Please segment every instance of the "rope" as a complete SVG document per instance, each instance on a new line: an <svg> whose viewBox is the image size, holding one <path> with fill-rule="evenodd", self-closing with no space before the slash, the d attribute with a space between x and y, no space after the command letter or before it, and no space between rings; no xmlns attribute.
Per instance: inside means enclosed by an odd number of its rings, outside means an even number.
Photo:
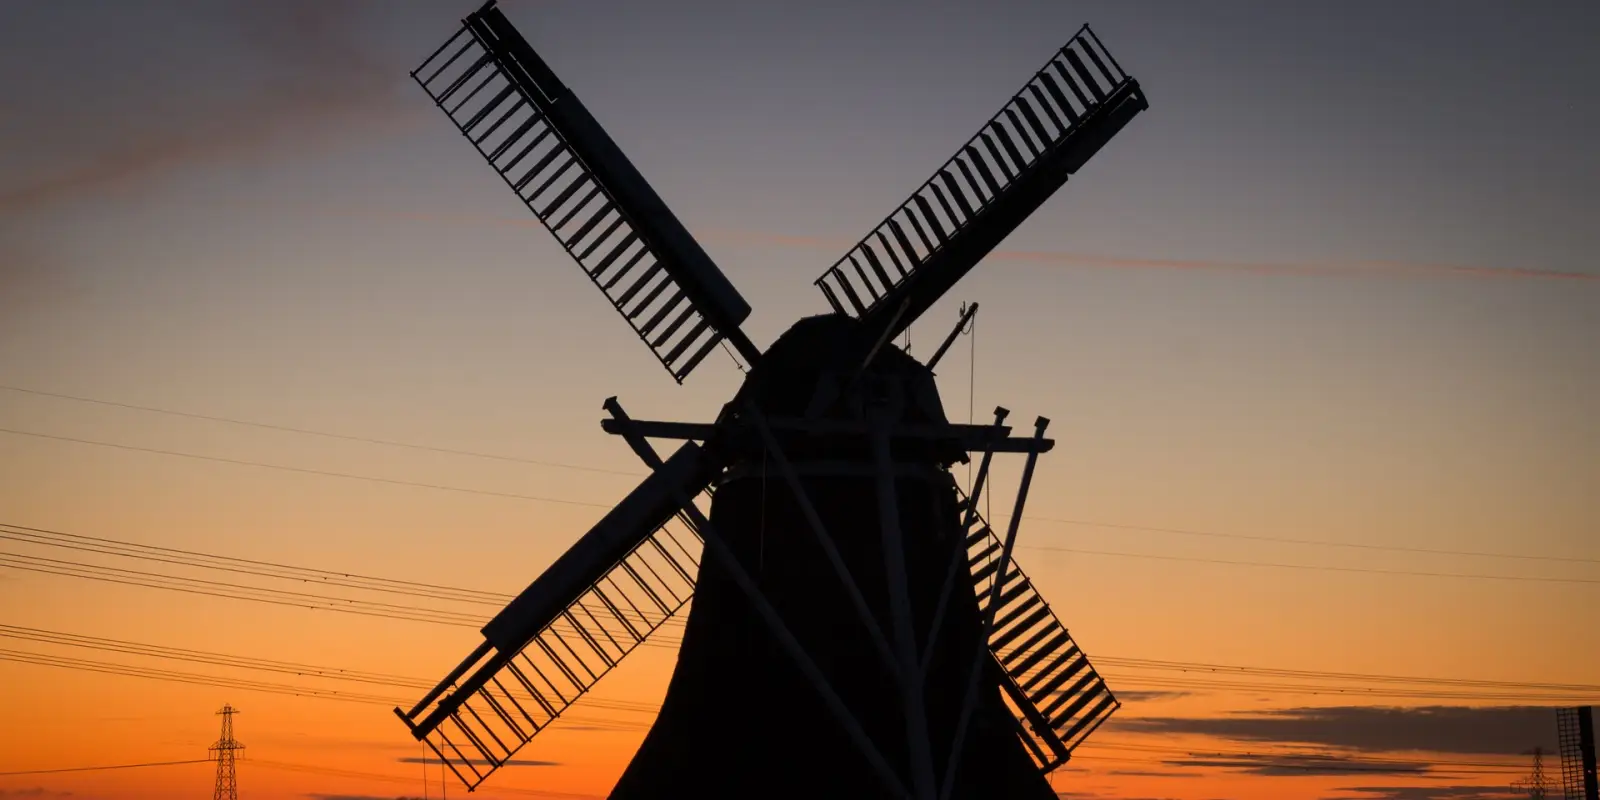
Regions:
<svg viewBox="0 0 1600 800"><path fill-rule="evenodd" d="M728 346L725 338L719 342L723 350L733 362L735 367L743 374L748 374L748 370L742 362Z"/></svg>
<svg viewBox="0 0 1600 800"><path fill-rule="evenodd" d="M967 424L970 426L973 422L974 415L976 347L976 315L974 314L969 321L967 329L962 333L969 336L969 403ZM967 493L970 498L973 486L972 464L969 457L967 465ZM963 302L962 313L965 313L965 306Z"/></svg>

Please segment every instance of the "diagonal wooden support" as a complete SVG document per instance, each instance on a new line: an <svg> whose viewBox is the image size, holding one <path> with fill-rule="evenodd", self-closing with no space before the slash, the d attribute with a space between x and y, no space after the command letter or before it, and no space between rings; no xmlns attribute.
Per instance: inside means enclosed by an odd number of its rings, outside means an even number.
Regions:
<svg viewBox="0 0 1600 800"><path fill-rule="evenodd" d="M889 643L821 520L793 465L787 458L764 416L753 401L748 401L743 411L755 425L768 452L773 456L777 466L794 495L809 528L828 559L856 610L884 664L897 679L905 680L905 672L891 650Z"/></svg>
<svg viewBox="0 0 1600 800"><path fill-rule="evenodd" d="M827 680L742 566L725 541L689 498L679 496L685 512L692 520L703 537L706 546L724 565L735 582L767 625L775 637L816 691L825 705L873 768L893 796L909 800L911 796L895 771ZM653 469L661 467L661 460L644 438L636 433L627 433L630 443L647 465ZM629 419L614 398L605 406L624 427L629 423Z"/></svg>
<svg viewBox="0 0 1600 800"><path fill-rule="evenodd" d="M965 308L956 325L925 365L929 371L933 371L946 352L966 327L968 323L976 313L979 305L976 301Z"/></svg>
<svg viewBox="0 0 1600 800"><path fill-rule="evenodd" d="M1010 520L989 602L986 607L985 618L970 671L962 708L948 760L945 778L939 800L947 800L953 790L961 750L976 700L978 684L985 658L991 654L989 643L998 606L998 600L1010 562L1027 495L1038 456L1037 452L1030 452L1024 467L1012 516ZM1036 421L1035 439L1042 439L1050 420L1039 416Z"/></svg>
<svg viewBox="0 0 1600 800"><path fill-rule="evenodd" d="M876 478L883 554L887 576L889 603L895 647L899 660L907 740L913 788L916 797L922 800L934 800L935 780L923 685L923 676L918 664L914 619L912 614L905 560L905 550L900 528L898 499L887 427L890 415L880 408L876 410L881 417L871 438L877 473Z"/></svg>
<svg viewBox="0 0 1600 800"><path fill-rule="evenodd" d="M972 523L976 518L978 499L983 492L994 450L989 449L984 451L971 493L967 500L968 505L963 517L952 552L950 564L942 586L932 623L920 662L919 672L925 676L953 589L957 582L957 576L967 572L963 568L967 558L968 551L965 539ZM994 429L998 431L1004 428L1004 421L1010 412L1003 407L996 407Z"/></svg>

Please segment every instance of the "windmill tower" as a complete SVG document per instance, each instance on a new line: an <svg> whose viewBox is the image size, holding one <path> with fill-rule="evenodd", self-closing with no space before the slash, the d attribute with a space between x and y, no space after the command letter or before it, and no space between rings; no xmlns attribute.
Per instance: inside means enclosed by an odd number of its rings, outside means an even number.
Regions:
<svg viewBox="0 0 1600 800"><path fill-rule="evenodd" d="M244 749L244 745L234 738L232 717L238 712L228 704L216 713L222 717L221 737L208 749L216 755L217 768L213 800L238 800L236 765L236 757L237 751Z"/></svg>
<svg viewBox="0 0 1600 800"><path fill-rule="evenodd" d="M1597 777L1595 737L1592 706L1557 708L1558 738L1564 800L1600 800L1600 781Z"/></svg>
<svg viewBox="0 0 1600 800"><path fill-rule="evenodd" d="M942 410L932 371L944 349L923 365L892 343L1147 105L1143 93L1085 25L950 160L816 281L832 312L800 320L763 351L739 329L752 310L608 136L490 0L412 75L579 265L678 383L720 344L752 365L742 387L709 424L636 421L611 397L602 429L623 439L653 472L482 629L484 641L401 718L470 789L482 783L695 595L672 680L657 720L614 790L612 797L881 796L918 798L1055 797L1045 780L1120 704L1012 556L1035 462L1053 446L1039 417L1030 436L1012 436L1001 408L990 425L952 425ZM978 513L994 454L1020 454L1026 458L1009 526L998 533ZM964 493L949 468L976 458L977 478ZM663 458L650 440L682 442Z"/></svg>

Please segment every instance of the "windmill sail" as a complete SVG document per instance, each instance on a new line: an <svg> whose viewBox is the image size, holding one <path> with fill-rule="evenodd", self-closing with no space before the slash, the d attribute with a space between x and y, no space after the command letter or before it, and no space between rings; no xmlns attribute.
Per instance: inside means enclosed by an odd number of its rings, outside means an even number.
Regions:
<svg viewBox="0 0 1600 800"><path fill-rule="evenodd" d="M680 609L693 593L701 540L693 525L682 518L678 497L695 497L708 487L712 475L705 452L689 441L621 502L482 629L486 640L410 711L395 709L417 738L425 741L470 789L479 785Z"/></svg>
<svg viewBox="0 0 1600 800"><path fill-rule="evenodd" d="M1034 586L1012 560L1003 580L989 646L993 658L992 667L1019 726L1020 737L1043 772L1050 772L1070 758L1071 752L1121 705ZM987 615L987 607L998 568L1002 543L993 530L974 510L972 527L967 535L969 566L982 613Z"/></svg>
<svg viewBox="0 0 1600 800"><path fill-rule="evenodd" d="M411 74L585 272L679 383L725 338L750 362L760 355L739 328L751 308L576 97L561 82L491 1L465 19L462 28Z"/></svg>
<svg viewBox="0 0 1600 800"><path fill-rule="evenodd" d="M1038 207L1147 104L1136 81L1124 73L1090 29L1085 25L991 120L906 201L815 282L836 312L861 318L874 331L892 337L905 329Z"/></svg>

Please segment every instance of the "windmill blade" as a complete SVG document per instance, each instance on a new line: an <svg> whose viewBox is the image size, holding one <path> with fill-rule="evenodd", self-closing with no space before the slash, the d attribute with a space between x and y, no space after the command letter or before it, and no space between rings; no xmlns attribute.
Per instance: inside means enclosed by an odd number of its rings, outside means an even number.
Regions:
<svg viewBox="0 0 1600 800"><path fill-rule="evenodd" d="M411 74L578 264L679 383L720 343L726 339L752 364L760 353L739 328L751 308L576 97L558 78L491 1L463 20L463 27Z"/></svg>
<svg viewBox="0 0 1600 800"><path fill-rule="evenodd" d="M993 659L990 666L1018 723L1020 737L1042 771L1049 772L1069 760L1072 751L1121 706L1067 630L1013 559L1003 580L989 646ZM967 534L968 564L979 599L980 615L985 615L999 564L1002 541L974 509L973 526Z"/></svg>
<svg viewBox="0 0 1600 800"><path fill-rule="evenodd" d="M476 787L561 714L683 606L693 593L698 568L699 536L675 497L695 497L707 488L719 465L695 443L688 441L481 630L486 640L409 711L395 710L418 739L425 741L469 789Z"/></svg>
<svg viewBox="0 0 1600 800"><path fill-rule="evenodd" d="M897 336L1034 211L1133 117L1148 107L1136 81L1125 74L1086 24L993 118L905 202L815 282L836 312L862 318L877 339Z"/></svg>

